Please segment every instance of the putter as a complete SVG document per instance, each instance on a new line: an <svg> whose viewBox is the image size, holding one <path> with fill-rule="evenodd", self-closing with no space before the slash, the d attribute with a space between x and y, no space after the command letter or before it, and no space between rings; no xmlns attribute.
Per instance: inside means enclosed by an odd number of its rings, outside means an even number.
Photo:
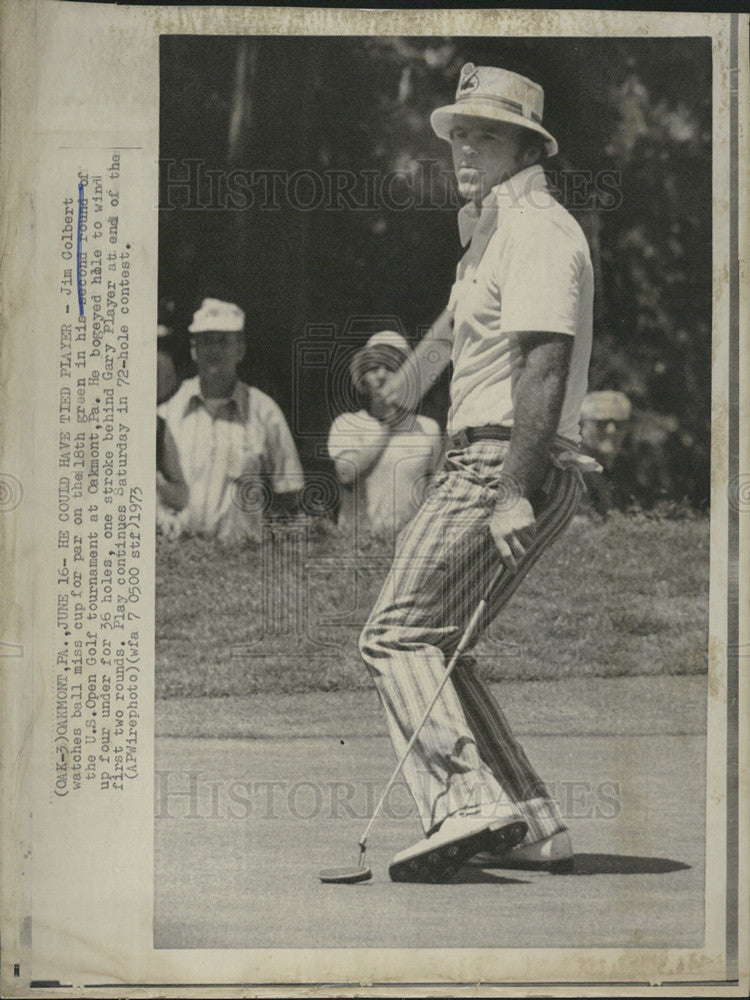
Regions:
<svg viewBox="0 0 750 1000"><path fill-rule="evenodd" d="M485 609L489 597L504 569L502 564L494 574L472 617L468 623L439 684L419 723L415 729L375 808L367 826L358 844L360 851L357 866L324 869L319 872L320 882L329 883L352 884L369 880L372 876L371 869L363 865L367 840L371 828L381 809L390 790L397 779L410 752L423 726L430 714L450 676L458 659L470 641L477 624Z"/></svg>

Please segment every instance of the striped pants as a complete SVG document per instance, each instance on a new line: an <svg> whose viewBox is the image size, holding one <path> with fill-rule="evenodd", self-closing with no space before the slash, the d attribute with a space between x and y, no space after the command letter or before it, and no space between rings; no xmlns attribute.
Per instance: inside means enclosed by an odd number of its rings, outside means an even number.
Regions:
<svg viewBox="0 0 750 1000"><path fill-rule="evenodd" d="M399 536L392 567L360 639L360 651L380 693L395 753L400 757L434 693L445 668L501 560L488 528L497 497L498 477L509 444L485 439L464 448L451 450L427 500ZM556 806L509 727L497 702L477 673L474 658L464 652L423 728L404 766L404 775L418 807L426 833L460 808L512 802L529 826L527 844L567 828ZM471 646L508 601L531 566L566 527L576 511L583 488L579 472L554 460L543 489L532 499L537 525L536 535L516 573L503 572L488 601L486 615L477 628Z"/></svg>

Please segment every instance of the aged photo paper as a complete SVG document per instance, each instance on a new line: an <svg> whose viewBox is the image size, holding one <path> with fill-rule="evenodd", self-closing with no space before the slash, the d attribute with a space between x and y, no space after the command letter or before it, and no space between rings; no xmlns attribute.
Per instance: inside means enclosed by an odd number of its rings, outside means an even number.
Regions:
<svg viewBox="0 0 750 1000"><path fill-rule="evenodd" d="M748 14L605 11L399 11L123 5L3 0L2 16L2 227L0 363L0 504L2 719L2 991L4 996L527 995L744 996L748 990L748 531L749 521L747 288ZM384 637L366 624L390 567L416 572L451 529L439 525L404 554L404 529L464 446L450 430L448 357L435 352L433 376L405 426L376 410L373 370L391 378L455 295L461 179L455 124L442 137L434 113L486 90L490 116L544 137L546 180L592 259L594 338L583 419L589 421L588 458L558 449L540 497L575 466L576 495L565 537L546 553L495 622L484 616L475 667L538 769L573 844L560 863L494 868L472 855L434 880L392 860L429 831L414 791L417 767L391 774L409 736L377 697ZM517 266L503 307L534 315L556 281ZM353 486L345 470L361 427L365 450L401 442L379 494L371 462ZM520 212L534 212L537 188L523 191ZM465 746L446 757L459 780ZM465 144L498 141L467 127ZM480 588L454 597L479 607ZM374 528L385 505L389 531Z"/></svg>

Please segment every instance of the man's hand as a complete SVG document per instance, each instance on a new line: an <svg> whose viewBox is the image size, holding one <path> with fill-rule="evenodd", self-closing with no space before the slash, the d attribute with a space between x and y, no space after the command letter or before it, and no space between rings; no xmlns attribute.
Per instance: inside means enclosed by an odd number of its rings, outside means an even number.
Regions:
<svg viewBox="0 0 750 1000"><path fill-rule="evenodd" d="M421 399L429 391L450 361L454 335L452 314L445 309L437 319L398 371L391 376L381 390L386 403L402 412L415 412Z"/></svg>
<svg viewBox="0 0 750 1000"><path fill-rule="evenodd" d="M184 481L176 482L169 480L158 468L156 471L156 482L157 496L162 503L175 511L180 511L187 505L188 499L188 489Z"/></svg>
<svg viewBox="0 0 750 1000"><path fill-rule="evenodd" d="M414 414L414 409L392 402L382 391L387 387L387 383L381 389L377 399L373 398L372 403L372 413L380 422L391 430L398 426L410 414Z"/></svg>
<svg viewBox="0 0 750 1000"><path fill-rule="evenodd" d="M520 563L532 542L536 531L536 521L532 506L526 498L518 496L514 499L498 502L490 521L490 530L494 541L499 551L501 559L506 568L512 572L516 572Z"/></svg>
<svg viewBox="0 0 750 1000"><path fill-rule="evenodd" d="M397 372L389 374L379 390L379 399L380 411L376 414L378 418L391 423L407 412L415 412L419 401L419 396L413 383L408 378L408 373Z"/></svg>

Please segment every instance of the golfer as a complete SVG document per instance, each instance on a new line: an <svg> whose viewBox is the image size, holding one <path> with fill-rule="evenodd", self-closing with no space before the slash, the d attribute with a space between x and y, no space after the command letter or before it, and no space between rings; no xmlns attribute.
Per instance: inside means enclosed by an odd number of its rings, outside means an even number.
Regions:
<svg viewBox="0 0 750 1000"><path fill-rule="evenodd" d="M401 756L439 683L445 666L498 567L502 569L475 637L500 612L530 568L573 518L583 490L578 450L580 408L586 393L592 330L593 275L588 246L579 225L549 193L540 160L557 152L557 142L542 125L543 90L531 80L503 69L464 65L454 104L434 110L430 121L437 135L450 142L459 191L466 201L457 221L465 249L447 307L410 357L383 389L384 397L396 406L414 409L413 393L423 393L450 359L453 364L446 459L433 491L399 537L392 567L360 640L361 653L381 695L395 752ZM395 856L389 872L394 880L433 880L443 864L447 874L465 860L507 867L556 868L570 866L573 853L566 826L543 781L531 765L469 655L462 655L405 763L404 773L419 810L426 837Z"/></svg>

